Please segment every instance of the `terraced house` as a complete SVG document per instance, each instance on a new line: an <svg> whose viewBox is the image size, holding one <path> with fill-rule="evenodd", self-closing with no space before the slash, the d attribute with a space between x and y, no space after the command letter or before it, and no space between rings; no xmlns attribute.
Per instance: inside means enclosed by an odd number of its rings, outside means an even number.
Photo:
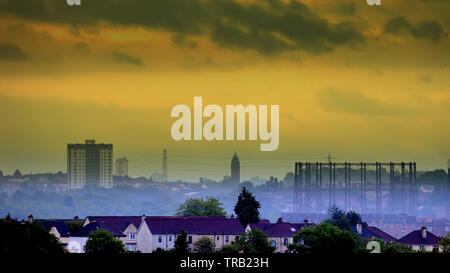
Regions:
<svg viewBox="0 0 450 273"><path fill-rule="evenodd" d="M295 223L283 222L283 218L279 218L276 223L272 223L268 220L261 220L256 223L249 223L244 231L248 232L254 229L259 229L265 233L268 237L268 239L275 248L275 253L285 253L288 249L289 244L293 243L293 236L299 232L302 228L315 225L306 221L302 223Z"/></svg>
<svg viewBox="0 0 450 273"><path fill-rule="evenodd" d="M442 247L438 244L441 238L428 231L427 231L426 227L422 227L421 229L413 231L398 240L396 242L410 246L412 250L419 251L442 251Z"/></svg>
<svg viewBox="0 0 450 273"><path fill-rule="evenodd" d="M56 236L64 246L69 253L84 253L84 247L88 239L90 233L100 229L108 231L116 238L122 241L128 251L133 252L149 253L154 251L158 248L165 250L169 250L173 248L177 236L181 234L183 228L188 234L189 247L192 252L196 251L194 247L195 242L202 237L205 236L211 239L216 250L221 248L226 245L232 243L238 235L245 232L237 218L198 216L200 217L166 216L87 216L82 225L82 227L70 233L66 223L70 220L63 219L45 220L46 219L39 220L49 232Z"/></svg>
<svg viewBox="0 0 450 273"><path fill-rule="evenodd" d="M226 245L231 244L240 233L245 233L239 220L235 218L229 218L222 216L143 216L141 224L137 232L137 250L143 253L149 253L154 251L159 248L165 250L173 249L176 237L181 234L181 228L187 232L189 247L191 251L195 251L194 245L196 241L205 236L211 239L215 250L219 249Z"/></svg>

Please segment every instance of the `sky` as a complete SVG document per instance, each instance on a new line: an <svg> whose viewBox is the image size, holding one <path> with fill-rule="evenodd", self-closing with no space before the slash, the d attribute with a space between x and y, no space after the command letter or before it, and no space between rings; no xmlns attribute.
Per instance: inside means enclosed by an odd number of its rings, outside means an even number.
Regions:
<svg viewBox="0 0 450 273"><path fill-rule="evenodd" d="M0 169L8 175L18 168L24 173L66 171L66 143L81 143L88 138L95 138L98 143L113 143L115 157L128 157L131 176L146 176L161 171L162 149L168 149L169 179L185 179L195 181L200 177L219 179L230 172L230 161L235 151L241 159L241 178L277 176L281 179L287 171L292 171L295 160L326 161L329 152L338 161L416 161L419 170L445 168L450 157L450 36L450 0L382 0L381 6L368 6L365 0L308 0L301 1L251 0L154 0L150 1L82 0L80 6L69 6L63 1L0 0ZM184 104L193 107L193 96L203 96L203 105L216 104L224 109L227 104L280 105L280 144L276 151L260 152L260 141L174 141L169 133L174 119L169 115L173 105Z"/></svg>

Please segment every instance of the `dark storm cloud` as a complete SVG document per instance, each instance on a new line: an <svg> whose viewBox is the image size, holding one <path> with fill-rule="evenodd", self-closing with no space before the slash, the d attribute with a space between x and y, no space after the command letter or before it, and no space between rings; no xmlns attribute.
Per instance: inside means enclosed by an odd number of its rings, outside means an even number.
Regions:
<svg viewBox="0 0 450 273"><path fill-rule="evenodd" d="M380 116L395 116L415 113L414 110L401 105L390 104L377 99L368 97L361 93L357 92L351 92L332 89L326 90L319 93L319 99L324 109L328 111L367 115Z"/></svg>
<svg viewBox="0 0 450 273"><path fill-rule="evenodd" d="M411 34L415 37L417 38L428 39L434 41L438 41L445 37L445 33L443 27L438 23L435 21L425 21L420 23L411 30Z"/></svg>
<svg viewBox="0 0 450 273"><path fill-rule="evenodd" d="M124 63L134 65L141 65L143 64L141 60L142 59L137 58L121 52L115 51L113 53L113 58L116 62L120 63Z"/></svg>
<svg viewBox="0 0 450 273"><path fill-rule="evenodd" d="M190 48L194 48L198 45L196 41L194 41L187 39L186 35L182 34L177 34L172 37L172 41L179 46Z"/></svg>
<svg viewBox="0 0 450 273"><path fill-rule="evenodd" d="M1 43L0 41L0 60L15 61L24 61L28 58L26 54L17 46L12 44L6 43Z"/></svg>
<svg viewBox="0 0 450 273"><path fill-rule="evenodd" d="M346 15L353 15L355 14L357 9L357 5L355 1L350 1L348 2L337 2L336 12Z"/></svg>
<svg viewBox="0 0 450 273"><path fill-rule="evenodd" d="M148 1L130 0L126 1L110 0L83 1L81 7L70 7L63 1L50 0L42 1L10 0L0 0L0 10L4 13L10 14L30 20L43 21L53 23L68 24L74 27L91 27L97 25L101 22L124 26L140 26L152 29L159 29L172 32L176 35L207 35L214 42L220 46L228 48L251 49L264 54L272 54L294 49L303 49L310 52L319 53L333 50L335 46L364 41L364 36L349 23L337 24L332 24L313 13L307 6L300 2L292 1L285 3L273 0L262 0L255 3L239 3L229 0L158 0Z"/></svg>
<svg viewBox="0 0 450 273"><path fill-rule="evenodd" d="M403 17L397 17L390 19L385 25L384 29L386 33L390 33L395 34L401 33L403 31L411 31L409 30L413 27L412 26L408 20L407 20Z"/></svg>
<svg viewBox="0 0 450 273"><path fill-rule="evenodd" d="M388 21L385 25L384 29L386 33L393 34L403 34L407 33L418 39L425 39L436 42L444 38L446 34L443 27L439 23L435 21L423 21L415 25L411 24L406 18L402 17L395 17Z"/></svg>

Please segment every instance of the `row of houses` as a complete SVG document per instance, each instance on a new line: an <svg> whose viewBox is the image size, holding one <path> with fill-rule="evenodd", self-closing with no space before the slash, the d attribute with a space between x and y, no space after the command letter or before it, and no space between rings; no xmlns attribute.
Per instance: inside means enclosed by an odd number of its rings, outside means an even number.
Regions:
<svg viewBox="0 0 450 273"><path fill-rule="evenodd" d="M428 231L426 227L422 227L418 230L414 230L399 239L397 239L379 228L374 226L370 226L365 223L359 223L354 227L352 228L354 232L358 233L361 237L369 239L380 239L387 242L397 243L410 246L412 250L417 251L432 251L437 250L441 251L439 244L441 238Z"/></svg>
<svg viewBox="0 0 450 273"><path fill-rule="evenodd" d="M396 238L401 238L413 231L425 227L434 234L438 236L444 236L450 232L450 219L444 218L436 218L432 217L424 218L419 218L415 216L404 214L385 214L381 215L375 214L363 214L361 216L363 221L388 233ZM283 213L283 218L290 222L295 222L304 219L308 219L312 222L321 222L330 217L327 213Z"/></svg>
<svg viewBox="0 0 450 273"><path fill-rule="evenodd" d="M238 219L221 216L142 216L89 216L85 218L80 228L70 233L67 225L68 219L33 219L31 214L27 220L31 222L36 220L42 223L50 233L56 236L64 246L69 253L83 253L85 245L91 232L101 229L109 232L115 237L123 242L128 251L147 253L153 252L159 248L163 250L169 250L174 248L176 238L183 228L188 234L188 241L190 250L195 252L194 243L200 238L205 236L211 239L214 245L215 250L221 249L225 245L230 244L235 240L237 235L244 233L244 229Z"/></svg>
<svg viewBox="0 0 450 273"><path fill-rule="evenodd" d="M250 224L243 228L238 218L229 218L222 216L147 216L90 216L86 217L79 228L69 233L68 223L71 221L67 219L38 219L51 234L55 235L70 253L83 253L85 245L91 232L101 229L105 230L124 243L127 250L133 252L151 253L158 249L169 250L174 248L176 238L183 228L187 233L190 251L195 252L195 244L200 238L205 236L211 239L214 249L218 250L234 241L240 234L256 229L262 230L266 235L277 253L285 253L288 249L288 245L293 242L293 237L303 228L315 225L305 220L300 223L284 222L281 217L275 224L266 219ZM352 231L367 239L372 239L376 238L388 242L396 242L411 246L413 250L422 250L431 251L439 247L440 238L427 230L426 227L411 232L398 240L394 237L375 226L371 226L366 223L358 223ZM35 221L30 214L28 221Z"/></svg>

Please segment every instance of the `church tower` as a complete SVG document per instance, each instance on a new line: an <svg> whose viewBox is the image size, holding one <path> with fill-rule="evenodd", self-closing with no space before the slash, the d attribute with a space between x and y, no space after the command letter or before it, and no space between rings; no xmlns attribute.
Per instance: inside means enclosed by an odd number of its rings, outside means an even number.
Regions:
<svg viewBox="0 0 450 273"><path fill-rule="evenodd" d="M232 159L231 164L231 182L235 184L239 184L240 182L240 163L239 158L238 158L236 153L235 153Z"/></svg>

